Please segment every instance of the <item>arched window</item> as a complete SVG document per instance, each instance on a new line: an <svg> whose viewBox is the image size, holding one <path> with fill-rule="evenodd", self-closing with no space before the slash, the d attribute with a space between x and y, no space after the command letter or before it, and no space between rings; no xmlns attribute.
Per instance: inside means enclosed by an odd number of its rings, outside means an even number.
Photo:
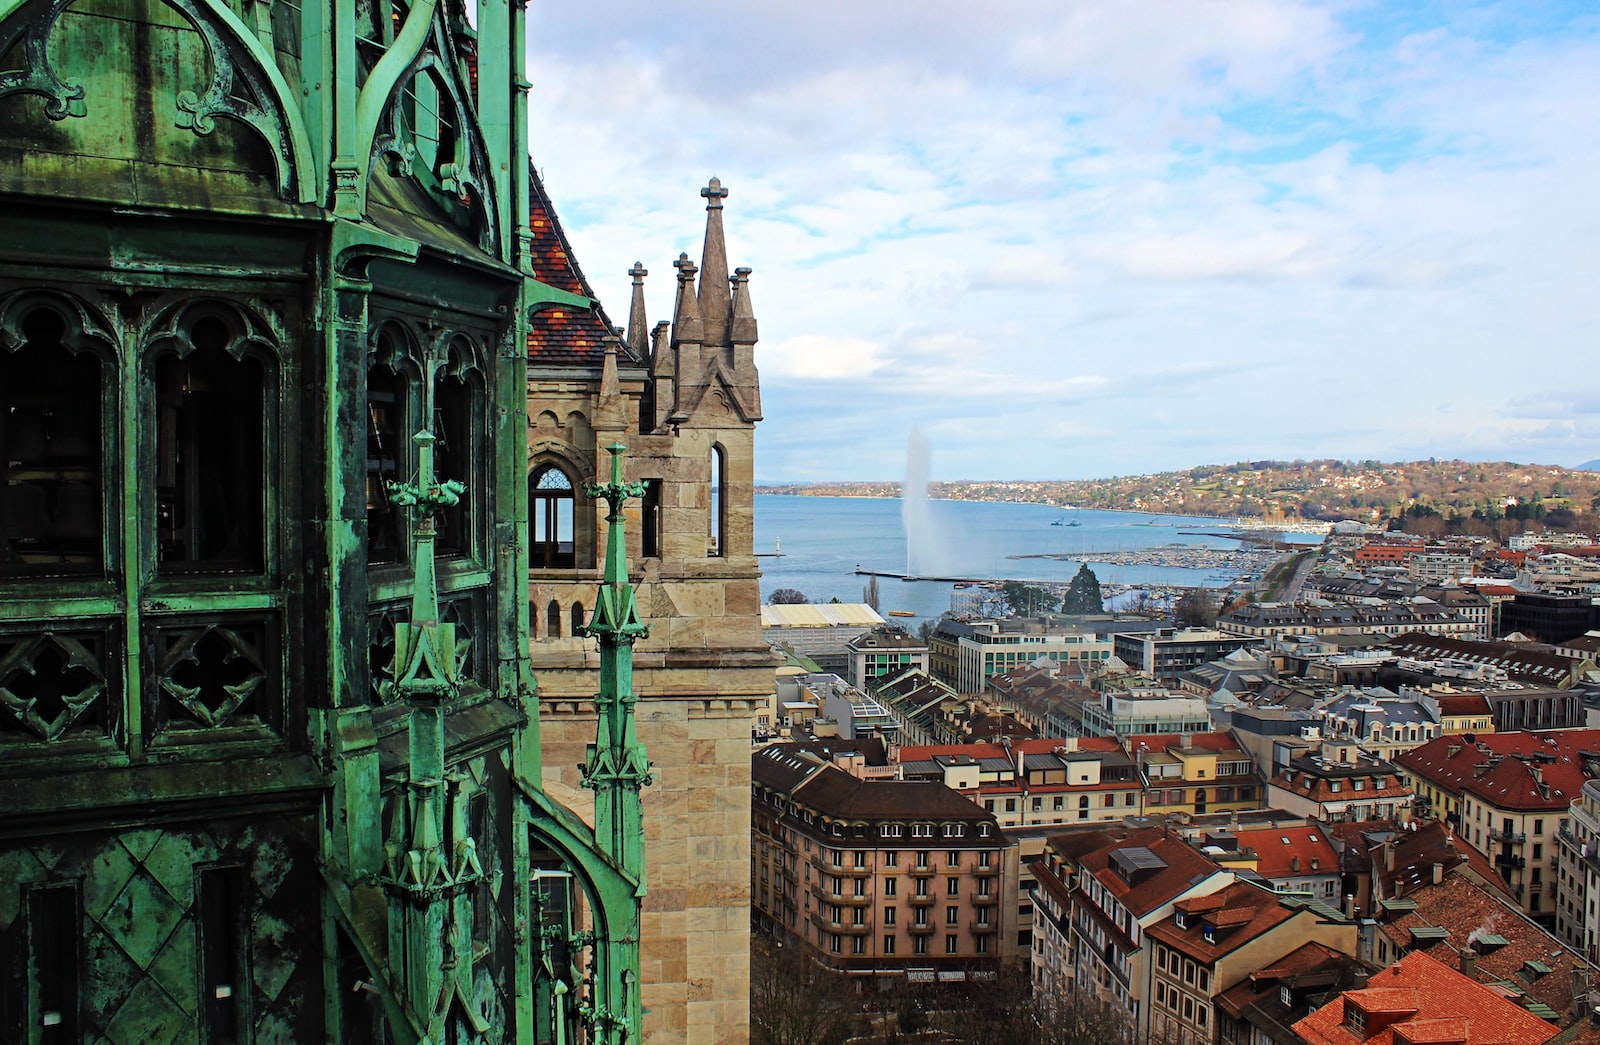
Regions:
<svg viewBox="0 0 1600 1045"><path fill-rule="evenodd" d="M265 473L264 460L266 373L260 360L229 351L236 337L223 317L202 314L186 331L191 348L186 354L164 353L156 360L154 370L156 401L156 541L159 572L260 571L264 564Z"/></svg>
<svg viewBox="0 0 1600 1045"><path fill-rule="evenodd" d="M556 600L551 600L546 607L547 638L561 638L561 625L562 625L560 608Z"/></svg>
<svg viewBox="0 0 1600 1045"><path fill-rule="evenodd" d="M555 465L545 465L536 471L530 479L530 569L574 568L575 563L574 547L575 496L572 480Z"/></svg>
<svg viewBox="0 0 1600 1045"><path fill-rule="evenodd" d="M711 452L711 477L708 555L717 557L726 556L726 514L727 508L726 485L726 451L719 445L713 445Z"/></svg>
<svg viewBox="0 0 1600 1045"><path fill-rule="evenodd" d="M580 635L580 630L583 626L585 622L584 614L585 612L582 603L573 603L570 611L571 633L574 637Z"/></svg>
<svg viewBox="0 0 1600 1045"><path fill-rule="evenodd" d="M102 422L102 364L90 351L74 351L62 342L67 331L61 316L49 308L36 308L21 320L22 344L10 352L0 345L0 576L87 574L101 571L103 551Z"/></svg>

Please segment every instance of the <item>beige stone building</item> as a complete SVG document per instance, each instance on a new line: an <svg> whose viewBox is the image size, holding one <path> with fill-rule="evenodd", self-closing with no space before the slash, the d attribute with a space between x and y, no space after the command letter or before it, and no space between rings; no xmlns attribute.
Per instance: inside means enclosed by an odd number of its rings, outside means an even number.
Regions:
<svg viewBox="0 0 1600 1045"><path fill-rule="evenodd" d="M776 660L762 640L757 561L753 552L753 430L762 413L753 350L757 335L745 268L728 271L722 225L724 190L715 178L703 191L708 217L700 263L678 256L673 317L648 329L643 289L646 268L635 264L627 334L619 339L576 262L542 187L534 184L534 265L541 279L568 293L532 316L528 353L529 614L532 662L539 693L546 787L579 810L580 764L594 735L599 661L595 642L582 634L602 570L604 511L582 488L607 472L610 444L625 443L624 478L645 483L645 494L628 506L628 555L641 615L651 634L634 647L638 729L655 769L655 781L643 794L648 892L643 917L644 1042L741 1043L748 1039L748 939L750 907L750 730L773 695Z"/></svg>

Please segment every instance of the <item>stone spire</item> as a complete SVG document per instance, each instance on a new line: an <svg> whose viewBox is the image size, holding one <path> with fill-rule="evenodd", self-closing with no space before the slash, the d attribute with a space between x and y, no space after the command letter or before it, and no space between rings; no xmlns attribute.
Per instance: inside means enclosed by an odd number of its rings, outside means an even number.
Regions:
<svg viewBox="0 0 1600 1045"><path fill-rule="evenodd" d="M749 278L753 270L748 267L738 267L730 280L732 287L732 320L730 330L730 341L735 346L752 347L758 339L757 325L749 295ZM735 351L735 366L739 364L739 353Z"/></svg>
<svg viewBox="0 0 1600 1045"><path fill-rule="evenodd" d="M632 279L632 295L625 342L630 351L637 360L644 361L649 359L648 324L646 316L643 282L648 273L641 263L636 261L635 265L627 273Z"/></svg>
<svg viewBox="0 0 1600 1045"><path fill-rule="evenodd" d="M754 361L754 346L758 339L758 330L749 291L749 277L752 271L749 267L738 267L731 279L733 285L732 314L729 336L731 345L732 367L731 379L737 388L746 419L752 421L760 420L762 416L759 376Z"/></svg>
<svg viewBox="0 0 1600 1045"><path fill-rule="evenodd" d="M714 346L724 346L730 315L726 245L722 218L723 202L729 192L715 176L699 194L707 200L707 222L700 268L699 311L704 326L703 343Z"/></svg>
<svg viewBox="0 0 1600 1045"><path fill-rule="evenodd" d="M594 425L596 432L620 433L626 428L628 415L624 398L620 390L617 359L619 341L613 336L604 339L604 358Z"/></svg>
<svg viewBox="0 0 1600 1045"><path fill-rule="evenodd" d="M685 251L673 264L678 273L679 286L672 325L674 344L691 343L698 345L704 342L704 328L694 282L698 270ZM680 372L688 368L680 366Z"/></svg>
<svg viewBox="0 0 1600 1045"><path fill-rule="evenodd" d="M692 397L687 386L699 381L702 368L702 351L703 329L695 288L696 267L685 252L673 263L678 273L679 287L671 329L670 350L673 360L673 383L672 408L666 420L674 423L684 420Z"/></svg>

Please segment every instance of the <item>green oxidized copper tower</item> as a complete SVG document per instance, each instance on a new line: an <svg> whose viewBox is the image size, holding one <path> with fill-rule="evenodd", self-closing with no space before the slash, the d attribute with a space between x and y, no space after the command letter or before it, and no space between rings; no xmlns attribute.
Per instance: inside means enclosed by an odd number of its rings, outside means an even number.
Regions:
<svg viewBox="0 0 1600 1045"><path fill-rule="evenodd" d="M0 0L0 686L0 1042L639 1042L641 1038L639 792L649 772L633 731L629 650L638 630L617 521L593 632L602 644L601 727L585 777L596 789L595 829L548 794L529 644L528 341L531 315L592 300L537 278L528 154L524 3L514 0ZM624 489L600 489L617 517Z"/></svg>

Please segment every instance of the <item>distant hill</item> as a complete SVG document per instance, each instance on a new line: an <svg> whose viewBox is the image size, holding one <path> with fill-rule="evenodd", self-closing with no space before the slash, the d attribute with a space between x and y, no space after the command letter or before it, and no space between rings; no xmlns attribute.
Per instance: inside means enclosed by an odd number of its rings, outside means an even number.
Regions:
<svg viewBox="0 0 1600 1045"><path fill-rule="evenodd" d="M1472 520L1492 526L1504 518L1524 522L1537 520L1560 528L1592 524L1600 505L1600 460L1576 470L1546 465L1430 459L1410 462L1323 460L1263 461L1203 466L1175 472L1074 481L960 481L929 484L931 496L944 499L1030 502L1075 507L1205 515L1376 521L1403 515L1413 519ZM898 497L899 482L763 484L761 492L815 495Z"/></svg>
<svg viewBox="0 0 1600 1045"><path fill-rule="evenodd" d="M1578 465L1576 469L1580 470L1595 471L1600 472L1600 457Z"/></svg>

